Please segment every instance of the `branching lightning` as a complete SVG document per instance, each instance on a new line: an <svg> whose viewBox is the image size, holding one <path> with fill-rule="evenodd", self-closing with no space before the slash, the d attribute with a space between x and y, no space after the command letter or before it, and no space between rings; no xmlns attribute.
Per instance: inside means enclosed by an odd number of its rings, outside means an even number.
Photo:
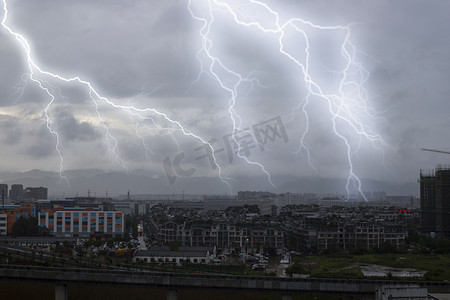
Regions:
<svg viewBox="0 0 450 300"><path fill-rule="evenodd" d="M305 151L311 168L316 169L311 158L312 147L308 146L307 139L311 124L309 106L319 99L325 103L334 135L341 141L346 151L345 159L348 166L346 189L349 196L354 189L363 197L361 181L355 172L354 159L362 140L369 141L374 147L385 144L382 139L365 119L374 119L375 113L370 106L364 86L369 74L357 60L357 50L350 40L351 32L351 25L341 26L321 26L300 18L292 18L282 21L279 12L264 2L256 0L231 1L219 0L187 0L187 8L194 21L201 24L199 31L201 44L196 56L201 68L196 82L205 74L214 80L219 88L228 95L228 112L232 125L234 142L238 147L237 155L251 165L257 166L267 177L269 182L274 186L269 172L263 164L240 154L240 144L234 134L243 130L242 119L236 108L237 101L242 97L240 90L244 84L260 88L264 86L253 71L244 75L230 67L226 58L214 52L215 42L213 35L217 14L227 14L235 24L247 30L254 30L266 36L279 50L273 55L288 61L297 71L306 90L306 96L298 103L297 108L304 114L305 129L300 133L298 153ZM142 141L145 157L151 162L151 150L141 133L141 128L146 128L145 122L151 122L157 129L181 133L196 140L209 147L220 178L230 189L229 178L223 177L221 168L216 159L212 145L205 139L194 133L178 121L155 108L147 108L137 107L131 104L120 104L102 95L94 88L94 84L77 76L66 77L48 70L36 63L30 44L25 37L7 25L8 13L6 0L2 0L4 14L1 25L20 45L24 53L27 71L22 77L22 83L17 96L21 96L29 80L37 85L49 99L44 111L48 130L55 138L55 149L60 159L59 173L62 180L68 181L64 174L64 158L61 138L50 113L57 97L62 97L60 90L48 82L49 79L62 83L76 84L85 88L95 108L98 121L103 126L105 142L116 163L126 169L126 163L120 158L119 141L112 133L100 111L100 105L105 105L126 113L135 127L136 136ZM340 57L345 63L341 70L332 70L338 78L338 88L330 92L320 80L314 76L310 68L314 65L310 45L311 37L307 30L316 30L326 32L334 32L345 37L340 42ZM293 31L304 44L293 50L286 46ZM257 8L258 14L253 15L245 7ZM181 148L175 137L171 135L179 149ZM351 133L344 129L350 127Z"/></svg>
<svg viewBox="0 0 450 300"><path fill-rule="evenodd" d="M205 17L198 17L193 11L191 7L191 1L189 1L188 6L191 15L194 19L203 23L203 25L199 33L202 38L202 44L201 48L197 53L197 59L200 63L201 67L201 71L197 79L198 81L202 73L206 73L216 80L220 87L230 95L228 112L232 121L233 131L232 137L238 148L237 155L249 164L257 166L265 173L270 184L274 187L276 186L272 181L270 173L266 169L263 164L249 159L249 158L240 154L241 146L237 140L235 135L238 131L242 131L240 124L241 124L241 119L235 109L236 101L238 94L238 89L241 84L245 83L249 83L253 85L261 86L261 83L256 78L252 78L252 73L247 76L243 76L225 65L220 58L213 55L210 51L213 45L213 43L209 36L211 30L211 26L214 21L214 17L212 3L208 0L209 14ZM232 78L230 84L218 73L221 71ZM201 57L202 53L206 55L207 59L205 62ZM214 71L216 67L219 71Z"/></svg>
<svg viewBox="0 0 450 300"><path fill-rule="evenodd" d="M23 35L16 32L6 24L8 16L7 1L3 0L3 5L4 15L1 24L4 29L17 41L24 51L26 61L28 68L28 73L25 75L47 94L50 100L45 108L45 114L49 131L56 137L56 144L55 149L59 156L60 160L60 167L59 172L61 179L68 182L67 178L63 175L64 167L64 158L60 147L61 143L61 138L56 130L50 117L49 112L55 100L55 95L51 88L47 83L44 78L49 77L61 82L72 83L77 83L87 88L89 96L95 106L98 119L104 127L105 135L105 141L116 162L121 166L126 168L125 164L120 157L118 150L118 141L110 131L99 110L99 102L103 102L111 107L124 111L137 123L146 120L150 120L156 124L152 116L161 118L174 127L170 130L177 130L186 136L194 138L210 148L211 152L213 153L213 147L206 140L187 129L178 121L171 118L166 114L154 108L140 108L129 105L123 105L115 103L109 99L99 94L91 82L84 80L77 76L67 78L58 74L46 70L37 64L33 58L32 51L29 43ZM213 154L214 163L218 169L218 173L221 181L225 183L231 192L231 187L228 182L229 178L222 176L221 168ZM148 149L144 143L146 154L148 153Z"/></svg>
<svg viewBox="0 0 450 300"><path fill-rule="evenodd" d="M297 68L303 79L308 94L299 105L305 117L306 123L306 130L301 134L299 151L305 150L310 164L314 168L310 156L310 149L305 142L309 128L309 121L308 106L313 99L322 99L327 104L334 133L343 143L346 149L346 158L348 165L348 176L346 186L347 194L350 195L350 184L352 183L360 195L365 199L361 186L361 181L355 173L354 169L353 156L357 151L360 145L361 139L365 139L374 144L384 144L381 137L372 130L365 120L367 118L373 119L374 115L369 105L363 83L367 80L368 73L355 58L357 52L350 40L350 25L344 26L321 26L300 18L292 18L282 23L279 13L267 4L256 0L250 0L234 2L230 1L212 0L202 1L197 4L204 9L195 11L192 7L194 0L189 0L188 8L193 18L203 24L199 33L202 39L202 45L197 55L201 68L201 72L206 73L216 80L219 86L230 94L229 113L232 120L234 131L239 130L240 119L235 109L238 86L249 79L228 67L223 58L213 54L211 50L214 45L213 38L211 37L212 27L218 13L227 13L235 23L248 30L256 30L268 36L278 45L279 54L287 59ZM338 89L332 93L326 92L319 80L311 75L310 69L312 62L310 48L310 36L308 36L307 29L311 29L346 34L340 45L341 55L346 63L343 69L337 72L340 78ZM298 47L294 52L287 49L286 44L288 32L294 30L304 41L304 47ZM339 124L344 124L352 129L352 133L346 133ZM357 136L359 140L356 144L349 141L352 136ZM250 163L257 164L270 176L263 166L258 163L246 161ZM258 11L251 16L247 11ZM235 79L233 83L228 83L230 77ZM245 12L242 7L252 7ZM260 17L264 19L264 23L257 21ZM303 62L296 57L300 54Z"/></svg>

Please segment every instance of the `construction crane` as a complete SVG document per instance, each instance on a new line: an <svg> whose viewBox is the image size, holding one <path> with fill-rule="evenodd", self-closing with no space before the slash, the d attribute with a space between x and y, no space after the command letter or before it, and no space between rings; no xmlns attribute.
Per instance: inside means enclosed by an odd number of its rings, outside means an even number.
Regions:
<svg viewBox="0 0 450 300"><path fill-rule="evenodd" d="M450 154L450 152L446 151L438 150L435 149L421 148L422 151L428 151L433 152L446 154ZM421 182L421 179L418 179L417 182Z"/></svg>
<svg viewBox="0 0 450 300"><path fill-rule="evenodd" d="M427 151L441 153L446 154L450 154L450 152L446 151L437 150L433 149L421 148L422 151Z"/></svg>

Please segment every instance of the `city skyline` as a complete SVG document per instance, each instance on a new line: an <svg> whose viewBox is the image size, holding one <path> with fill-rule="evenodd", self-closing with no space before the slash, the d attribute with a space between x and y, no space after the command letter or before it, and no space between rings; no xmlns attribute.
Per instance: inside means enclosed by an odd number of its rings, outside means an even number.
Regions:
<svg viewBox="0 0 450 300"><path fill-rule="evenodd" d="M6 184L10 187L14 184L18 184L24 187L48 187L48 195L50 199L79 196L108 197L127 197L128 192L132 197L139 195L183 195L231 195L235 195L240 191L262 191L280 194L289 193L301 194L338 195L351 199L362 198L355 194L347 195L345 188L345 179L333 179L327 178L319 179L314 177L297 179L285 178L283 184L277 188L273 188L265 182L263 177L238 179L241 183L236 186L236 191L230 193L228 189L223 187L222 183L215 178L179 177L175 185L170 185L166 178L153 178L150 173L146 173L142 170L131 171L127 173L115 172L106 173L100 170L67 170L67 176L70 183L69 188L64 182L60 182L59 172L47 172L36 170L22 173L0 173L2 179L1 184ZM364 194L369 201L371 192L384 192L389 196L418 196L420 191L418 182L413 182L400 185L386 182L364 180Z"/></svg>

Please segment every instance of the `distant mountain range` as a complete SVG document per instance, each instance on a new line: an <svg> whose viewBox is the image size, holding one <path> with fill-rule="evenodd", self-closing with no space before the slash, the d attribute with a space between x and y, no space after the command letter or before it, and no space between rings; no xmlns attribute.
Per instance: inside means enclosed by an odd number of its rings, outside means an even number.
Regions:
<svg viewBox="0 0 450 300"><path fill-rule="evenodd" d="M229 189L219 178L201 177L178 177L172 186L166 177L158 177L150 171L142 170L135 170L128 172L107 172L95 169L66 170L63 175L68 179L68 183L60 177L58 173L38 170L33 170L25 172L0 172L0 183L13 184L22 184L26 187L36 187L43 186L49 188L49 197L87 196L89 190L91 196L104 197L108 193L109 198L125 194L129 191L133 194L165 194L178 193L205 194L222 194L229 193ZM278 187L274 188L268 182L266 177L236 178L231 182L234 194L241 190L268 191L279 193L291 192L304 193L330 193L345 194L345 180L341 179L310 177L295 178L286 176L277 176L275 183ZM419 196L419 184L411 182L398 185L387 182L366 179L362 180L364 191L385 191L387 195L408 195Z"/></svg>

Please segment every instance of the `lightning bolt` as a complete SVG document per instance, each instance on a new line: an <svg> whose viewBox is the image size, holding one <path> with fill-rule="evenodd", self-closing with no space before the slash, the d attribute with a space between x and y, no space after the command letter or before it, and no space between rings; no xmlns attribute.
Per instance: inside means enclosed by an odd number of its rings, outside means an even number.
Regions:
<svg viewBox="0 0 450 300"><path fill-rule="evenodd" d="M240 129L241 119L235 109L238 93L238 89L241 84L249 82L258 83L257 79L242 75L227 65L224 58L217 54L213 54L214 40L211 33L218 13L228 14L236 24L246 29L256 30L270 38L277 45L279 54L290 61L302 77L307 91L307 95L299 106L305 117L306 127L301 135L299 151L306 150L309 164L314 168L310 158L310 148L306 143L310 122L308 108L309 104L316 99L325 101L334 133L342 142L346 150L346 159L348 166L348 175L346 185L347 194L349 199L351 194L350 187L352 183L355 190L367 201L362 190L361 181L354 170L354 156L357 152L363 140L369 141L373 146L385 145L381 136L371 129L370 123L364 120L372 120L376 117L376 113L369 104L364 86L369 74L356 58L358 52L350 40L352 24L344 26L322 26L300 18L291 18L282 22L279 13L267 4L257 0L235 1L206 0L198 1L194 8L194 0L189 0L188 5L192 18L202 23L199 33L201 37L201 47L197 54L197 58L200 63L201 73L205 73L215 80L220 87L230 95L229 106L228 110L235 132ZM312 61L310 47L310 37L306 30L330 31L345 35L340 45L341 58L346 62L342 69L334 72L340 77L338 87L334 92L327 92L320 80L314 77L311 72ZM289 50L286 44L289 40L289 34L293 30L305 45L294 50ZM270 175L260 163L248 161L246 162L258 165L268 176L270 181ZM344 127L351 128L351 133L345 132ZM353 135L357 137L357 143L351 141ZM257 12L252 14L248 11Z"/></svg>
<svg viewBox="0 0 450 300"><path fill-rule="evenodd" d="M192 8L192 1L189 0L188 5L188 9L192 17L203 24L199 33L202 39L202 45L200 49L197 53L197 59L200 64L200 72L196 80L196 81L200 80L201 73L204 73L212 77L219 85L223 89L230 95L228 111L232 122L233 130L232 138L238 148L237 155L247 163L259 167L266 175L270 184L274 187L276 187L271 178L270 174L266 169L263 164L249 159L248 157L241 154L241 146L237 138L237 132L244 132L251 135L255 140L253 132L241 128L241 118L235 110L239 87L244 83L248 83L252 86L263 86L257 78L252 77L252 72L247 76L242 75L228 67L225 64L219 57L215 56L211 53L213 42L209 36L211 30L211 26L214 20L213 8L210 1L208 1L209 13L207 17L201 17L196 15ZM220 73L226 74L224 75L229 77L225 80ZM202 59L202 54L206 55L207 59L206 60Z"/></svg>
<svg viewBox="0 0 450 300"><path fill-rule="evenodd" d="M244 84L249 84L252 89L256 87L265 88L257 78L257 72L242 74L230 67L226 60L213 52L214 45L213 28L217 12L229 14L236 25L249 29L254 29L269 37L278 48L278 53L296 67L308 92L299 105L305 118L305 130L301 133L299 151L305 151L311 166L315 169L310 156L311 149L306 142L310 126L309 105L318 98L326 103L334 134L341 140L346 150L346 160L348 164L348 174L346 188L349 196L351 183L365 200L361 187L361 181L354 171L354 156L358 151L362 140L369 141L373 146L384 145L382 138L371 129L369 120L373 120L377 114L370 106L364 86L369 74L356 59L358 52L350 40L352 26L321 26L300 18L292 18L282 22L279 13L267 4L256 0L237 1L202 0L198 6L206 8L206 12L194 8L194 0L188 0L188 9L193 19L202 24L199 33L202 45L196 55L200 65L200 72L196 81L204 74L215 80L219 87L228 94L228 112L233 128L232 138L238 147L237 155L249 164L257 166L266 174L270 183L274 186L270 174L262 163L252 161L240 154L241 147L236 137L237 133L242 131L242 119L236 109L237 100L243 95L239 92ZM160 130L176 131L199 141L210 148L220 179L231 189L227 178L223 176L214 154L214 150L211 144L185 127L181 123L155 108L143 108L134 106L129 103L125 105L119 104L99 94L92 83L77 76L65 77L47 70L36 63L33 57L30 45L24 36L16 32L6 24L8 13L6 0L2 0L4 13L1 25L19 44L23 50L28 68L28 72L22 76L22 91L27 86L27 78L33 82L48 96L49 100L44 110L47 128L55 137L55 149L60 159L59 172L61 179L68 181L64 174L64 160L61 138L57 130L57 125L49 113L58 96L63 98L59 89L48 82L46 78L61 82L78 84L86 88L90 98L95 107L97 117L105 132L105 142L116 163L126 169L126 163L120 158L119 141L114 137L100 111L100 103L127 113L135 127L136 135L141 139L146 158L151 162L151 150L140 132L144 124L149 121ZM338 89L329 93L319 79L314 77L311 71L312 62L310 47L310 37L306 31L311 29L322 31L341 33L345 35L340 47L341 57L346 63L342 70L334 71L339 77ZM290 51L286 45L290 31L296 32L304 42L304 46ZM243 9L247 7L257 8L258 14L251 15ZM345 132L344 127L350 128L352 133ZM170 126L160 124L159 120L163 121ZM356 142L351 141L354 136L358 137ZM24 92L18 92L19 98ZM180 146L172 136L179 149ZM262 17L264 22L258 21Z"/></svg>
<svg viewBox="0 0 450 300"><path fill-rule="evenodd" d="M52 86L43 78L49 78L61 82L79 84L87 89L89 96L95 107L98 119L104 128L105 134L105 142L108 146L110 152L117 163L126 169L125 162L120 158L119 151L119 143L109 129L100 112L100 102L116 109L121 110L128 114L135 123L135 125L145 121L151 121L161 129L163 126L157 125L155 120L158 118L163 120L167 124L171 125L165 129L174 130L180 132L186 136L194 138L210 148L212 154L214 151L212 145L202 138L183 126L180 122L171 118L166 114L154 108L140 108L129 104L125 105L118 104L103 96L96 90L91 82L82 79L78 76L68 78L53 72L46 70L37 64L33 58L31 46L27 40L22 34L15 32L12 28L7 25L8 13L7 4L7 0L2 0L4 13L1 25L20 45L24 53L28 71L25 76L37 85L48 96L50 100L45 107L44 112L46 118L48 131L54 135L56 140L55 147L57 153L60 159L60 167L59 172L61 179L68 183L68 179L63 175L64 167L64 157L61 148L61 138L56 129L55 125L50 116L49 112L56 99L55 92ZM221 168L213 153L213 159L214 163L218 169L218 174L221 181L227 185L231 194L231 187L228 181L231 178L223 177ZM143 142L147 158L149 158L147 145ZM22 82L26 78L22 76ZM23 87L27 86L24 83Z"/></svg>

